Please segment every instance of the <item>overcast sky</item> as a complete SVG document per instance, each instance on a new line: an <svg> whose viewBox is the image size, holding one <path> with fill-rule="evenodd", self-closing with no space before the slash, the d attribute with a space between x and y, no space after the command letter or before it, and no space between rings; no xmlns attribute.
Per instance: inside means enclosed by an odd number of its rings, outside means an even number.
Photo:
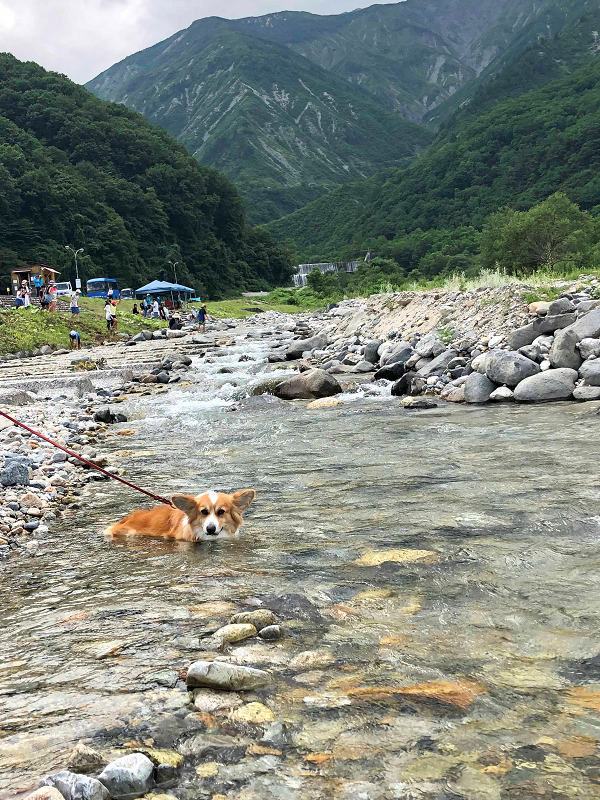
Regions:
<svg viewBox="0 0 600 800"><path fill-rule="evenodd" d="M0 0L0 52L9 51L22 60L33 60L46 68L65 73L76 82L83 83L125 57L165 38L200 18L215 15L233 18L260 15L280 10L302 10L323 14L337 13L374 4L375 0L262 0L231 0L226 4L221 0Z"/></svg>

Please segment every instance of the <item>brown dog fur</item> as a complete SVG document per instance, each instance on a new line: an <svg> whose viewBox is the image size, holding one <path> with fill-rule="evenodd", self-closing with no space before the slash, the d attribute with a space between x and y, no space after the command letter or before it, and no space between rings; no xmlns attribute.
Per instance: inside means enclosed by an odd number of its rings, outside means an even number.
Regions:
<svg viewBox="0 0 600 800"><path fill-rule="evenodd" d="M139 508L105 530L108 536L142 535L169 538L192 542L222 538L230 538L236 536L243 521L242 514L255 498L254 489L245 489L232 494L210 491L198 496L179 494L173 495L171 499L175 507L165 505L145 510Z"/></svg>

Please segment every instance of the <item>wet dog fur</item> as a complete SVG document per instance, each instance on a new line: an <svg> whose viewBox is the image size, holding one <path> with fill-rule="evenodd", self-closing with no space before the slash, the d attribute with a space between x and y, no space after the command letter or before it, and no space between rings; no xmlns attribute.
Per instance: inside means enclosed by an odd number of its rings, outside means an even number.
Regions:
<svg viewBox="0 0 600 800"><path fill-rule="evenodd" d="M119 536L140 535L169 538L192 542L215 540L221 538L234 538L243 522L242 514L254 500L255 494L254 489L245 489L229 494L210 490L198 496L183 494L174 494L171 499L174 507L164 505L146 510L140 509L134 511L107 529L106 534L110 536Z"/></svg>

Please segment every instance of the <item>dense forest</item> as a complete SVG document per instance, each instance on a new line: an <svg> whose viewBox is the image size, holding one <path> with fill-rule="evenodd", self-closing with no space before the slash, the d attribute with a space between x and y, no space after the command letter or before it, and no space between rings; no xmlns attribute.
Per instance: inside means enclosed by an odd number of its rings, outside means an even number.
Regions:
<svg viewBox="0 0 600 800"><path fill-rule="evenodd" d="M24 63L5 53L0 56L0 271L5 277L13 266L40 261L55 265L65 280L75 277L66 244L85 248L79 267L84 279L100 276L116 277L122 286L136 287L155 278L174 279L168 261L178 261L177 279L209 297L221 297L280 284L288 279L291 267L288 252L275 244L267 232L253 229L246 223L242 202L234 186L221 174L199 164L165 132L123 106L100 100L63 76L45 70L33 63Z"/></svg>
<svg viewBox="0 0 600 800"><path fill-rule="evenodd" d="M481 267L481 232L493 214L506 205L523 212L559 191L594 216L600 209L600 117L600 60L594 32L599 29L600 15L597 11L563 34L527 50L478 91L471 104L457 112L439 134L432 146L409 167L378 175L329 193L299 211L266 226L278 239L289 242L302 262L355 257L368 249L393 260L407 272L414 270L424 277L461 270L471 270Z"/></svg>

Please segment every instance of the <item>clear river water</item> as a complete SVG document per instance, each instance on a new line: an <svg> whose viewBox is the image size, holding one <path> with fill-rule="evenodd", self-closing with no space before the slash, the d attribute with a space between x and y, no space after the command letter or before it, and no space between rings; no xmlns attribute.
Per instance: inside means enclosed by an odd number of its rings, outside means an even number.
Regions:
<svg viewBox="0 0 600 800"><path fill-rule="evenodd" d="M8 796L35 785L40 776L64 767L69 752L81 738L106 754L150 744L183 752L186 761L174 786L155 790L181 798L396 800L415 798L462 800L597 798L600 794L600 525L597 404L479 407L440 406L429 411L406 411L385 387L344 393L342 406L316 409L263 397L239 401L243 388L280 372L265 374L269 340L241 339L194 364L205 380L161 394L128 399L123 407L137 435L105 440L130 477L161 493L254 487L258 494L239 539L195 546L144 538L112 543L101 529L139 504L138 498L114 482L89 484L78 509L55 524L35 559L12 561L3 575L0 642L0 795ZM197 647L198 637L228 621L232 613L261 603L275 611L287 633L280 643L249 639L216 656L272 671L273 684L241 699L260 702L271 711L261 723L235 722L235 714L198 712L190 703L179 671L204 654Z"/></svg>

